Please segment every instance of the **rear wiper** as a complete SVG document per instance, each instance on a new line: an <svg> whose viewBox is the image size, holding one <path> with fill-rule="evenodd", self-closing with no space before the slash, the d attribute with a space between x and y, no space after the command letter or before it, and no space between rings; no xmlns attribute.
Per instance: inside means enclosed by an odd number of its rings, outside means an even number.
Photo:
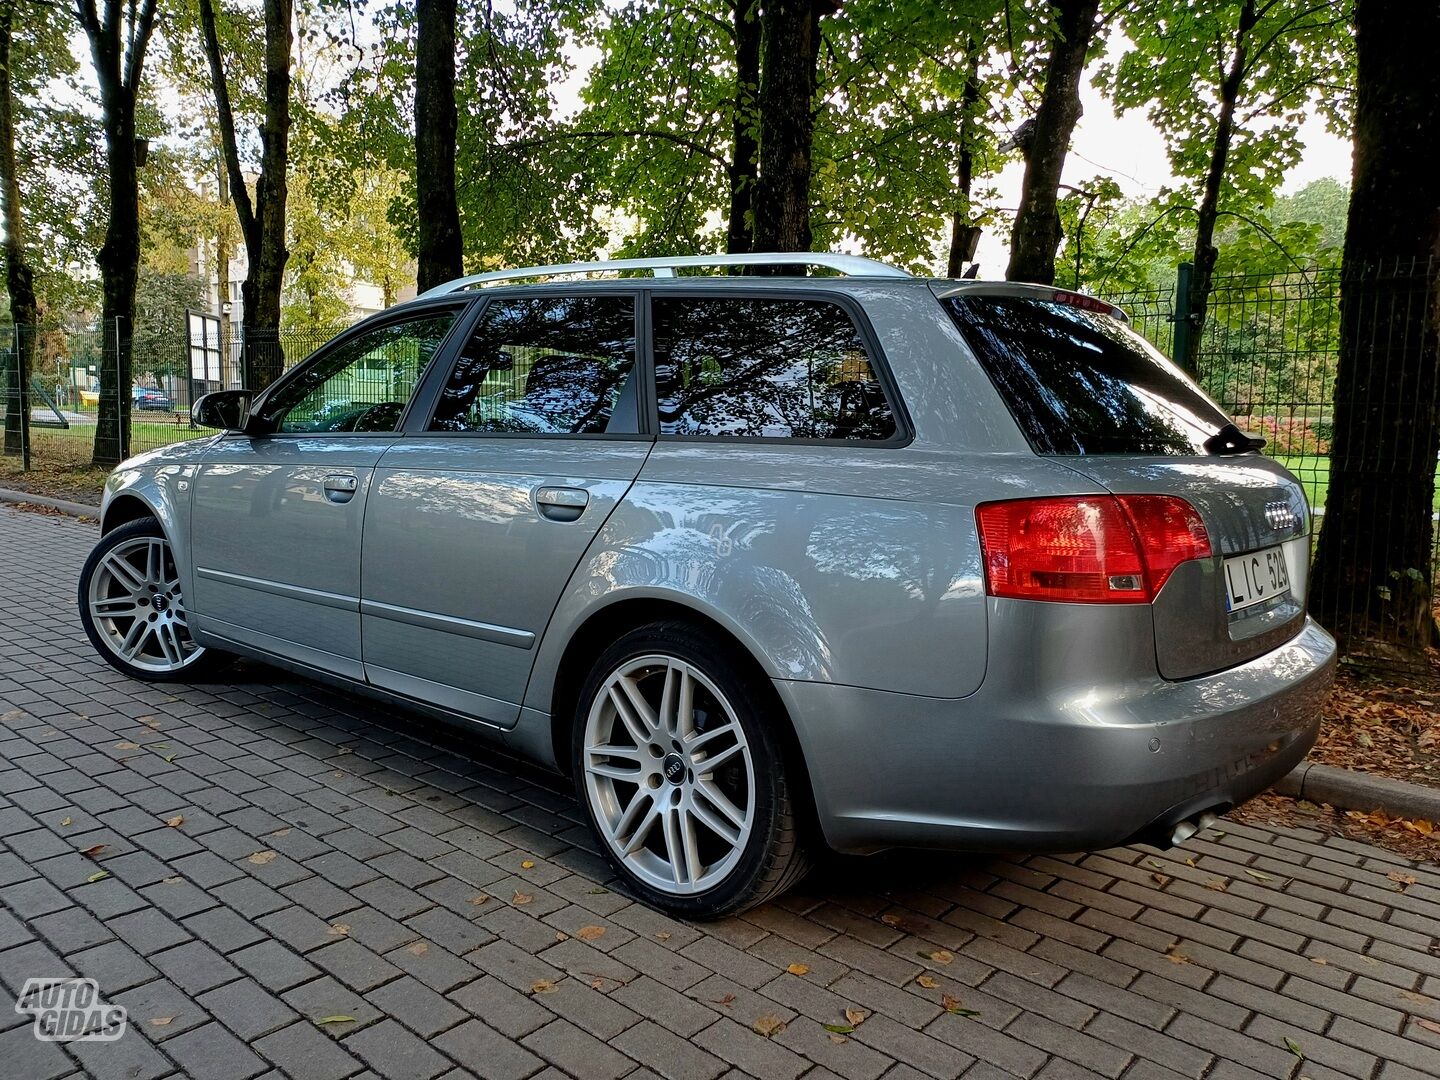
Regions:
<svg viewBox="0 0 1440 1080"><path fill-rule="evenodd" d="M1267 443L1267 439L1248 435L1233 423L1227 422L1219 431L1204 442L1203 446L1208 455L1221 456L1238 454L1261 450Z"/></svg>

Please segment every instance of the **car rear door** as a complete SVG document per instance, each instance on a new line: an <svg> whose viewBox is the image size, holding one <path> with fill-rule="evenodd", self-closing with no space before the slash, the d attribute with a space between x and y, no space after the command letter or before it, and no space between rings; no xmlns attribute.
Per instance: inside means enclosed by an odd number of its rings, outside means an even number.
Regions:
<svg viewBox="0 0 1440 1080"><path fill-rule="evenodd" d="M1221 409L1106 304L1073 293L959 287L941 293L944 304L1036 452L1068 466L1087 481L1114 494L1162 494L1182 497L1199 512L1208 536L1212 557L1182 563L1168 578L1152 604L1158 669L1165 678L1182 679L1221 670L1268 652L1298 632L1304 618L1310 542L1308 506L1303 488L1280 464L1248 449Z"/></svg>
<svg viewBox="0 0 1440 1080"><path fill-rule="evenodd" d="M456 322L462 304L432 306L360 327L326 346L257 405L259 413L275 430L266 435L227 434L207 449L194 482L190 544L195 569L191 611L201 631L350 678L361 679L359 594L362 523L375 465L393 441L402 415L422 374Z"/></svg>
<svg viewBox="0 0 1440 1080"><path fill-rule="evenodd" d="M492 295L454 361L429 381L404 436L380 459L366 510L360 610L365 673L372 684L503 727L515 724L539 642L563 587L596 534L632 484L654 440L642 430L637 399L637 294L629 289L529 290Z"/></svg>

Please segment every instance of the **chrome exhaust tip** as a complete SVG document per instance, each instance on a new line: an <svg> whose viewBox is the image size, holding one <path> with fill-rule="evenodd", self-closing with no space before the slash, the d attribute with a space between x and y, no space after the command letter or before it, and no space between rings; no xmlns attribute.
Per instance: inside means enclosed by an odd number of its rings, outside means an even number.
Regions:
<svg viewBox="0 0 1440 1080"><path fill-rule="evenodd" d="M1186 820L1175 825L1171 834L1171 846L1177 846L1182 844L1200 830L1194 822Z"/></svg>
<svg viewBox="0 0 1440 1080"><path fill-rule="evenodd" d="M1197 819L1197 831L1202 831L1210 828L1218 823L1218 816L1212 812L1204 812Z"/></svg>

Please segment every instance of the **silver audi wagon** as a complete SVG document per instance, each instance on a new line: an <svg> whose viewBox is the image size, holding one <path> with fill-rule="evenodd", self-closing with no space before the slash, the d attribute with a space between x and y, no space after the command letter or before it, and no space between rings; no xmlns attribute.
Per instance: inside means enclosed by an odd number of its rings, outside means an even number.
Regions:
<svg viewBox="0 0 1440 1080"><path fill-rule="evenodd" d="M598 841L634 894L675 914L708 918L752 906L800 879L817 847L865 853L896 846L1074 851L1138 840L1175 844L1288 772L1311 747L1334 666L1334 641L1305 614L1311 523L1303 488L1111 306L1084 294L1014 284L920 279L850 255L762 255L624 261L522 269L463 278L357 324L258 394L221 390L197 401L193 418L220 433L132 458L107 480L100 541L82 571L78 599L86 632L105 659L134 678L194 681L242 654L457 721L477 736L569 773ZM819 268L813 276L708 275L739 263Z"/></svg>

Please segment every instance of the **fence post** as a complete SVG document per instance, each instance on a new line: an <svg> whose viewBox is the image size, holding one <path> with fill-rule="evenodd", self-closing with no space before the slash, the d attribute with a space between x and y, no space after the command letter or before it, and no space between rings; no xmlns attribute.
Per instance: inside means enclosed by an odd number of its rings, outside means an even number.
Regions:
<svg viewBox="0 0 1440 1080"><path fill-rule="evenodd" d="M1191 295L1194 267L1192 262L1181 262L1177 268L1176 286L1172 320L1174 324L1174 358L1177 364L1192 377L1198 377L1194 355L1194 326L1192 315Z"/></svg>
<svg viewBox="0 0 1440 1080"><path fill-rule="evenodd" d="M32 468L30 436L30 411L28 382L32 373L30 364L22 363L22 344L21 337L23 332L21 324L15 323L13 327L13 337L12 366L16 377L18 400L18 414L20 425L21 470L28 473ZM33 350L34 340L33 336L27 346Z"/></svg>

